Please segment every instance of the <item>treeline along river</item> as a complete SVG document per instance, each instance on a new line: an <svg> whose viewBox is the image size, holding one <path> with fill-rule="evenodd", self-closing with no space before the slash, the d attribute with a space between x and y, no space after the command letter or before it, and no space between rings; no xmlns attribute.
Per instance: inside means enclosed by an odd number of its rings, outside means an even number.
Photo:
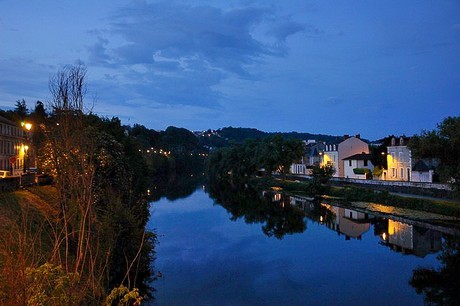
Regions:
<svg viewBox="0 0 460 306"><path fill-rule="evenodd" d="M420 305L426 302L451 305L458 304L459 242L459 229L415 221L406 217L374 215L354 209L337 206L323 199L313 200L272 191L255 190L248 186L239 189L228 185L210 186L199 185L176 197L172 191L165 197L159 197L151 205L151 217L148 226L157 233L159 243L156 247L155 269L161 272L162 277L155 282L154 305Z"/></svg>

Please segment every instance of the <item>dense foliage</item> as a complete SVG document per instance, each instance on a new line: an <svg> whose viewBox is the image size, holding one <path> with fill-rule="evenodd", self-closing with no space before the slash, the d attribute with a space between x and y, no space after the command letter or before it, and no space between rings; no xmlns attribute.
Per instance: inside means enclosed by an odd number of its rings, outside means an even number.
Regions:
<svg viewBox="0 0 460 306"><path fill-rule="evenodd" d="M303 143L299 140L295 139L285 139L280 135L275 135L259 140L247 140L243 143L234 143L230 146L214 151L210 156L208 162L208 173L211 177L219 179L230 178L233 180L237 180L257 174L257 172L262 171L267 174L274 172L278 172L284 175L288 173L290 165L295 161L300 159L304 151Z"/></svg>
<svg viewBox="0 0 460 306"><path fill-rule="evenodd" d="M19 278L26 272L38 282L34 287L15 296L1 296L3 303L61 304L99 304L111 289L124 285L130 289L137 287L142 295L149 294L151 282L154 278L152 267L155 234L144 229L149 217L147 193L150 171L145 157L142 142L128 133L117 118L107 119L84 113L85 68L79 66L62 69L49 83L53 98L50 113L45 112L42 102L38 102L32 114L25 111L22 103L18 103L16 110L9 114L16 114L18 119L33 120L34 125L32 142L36 150L36 157L39 170L54 175L56 196L49 197L52 205L44 220L34 219L33 224L39 224L41 236L35 236L34 232L22 231L20 240L28 241L29 248L33 248L33 256L23 255L17 247L11 254L25 259L16 270L8 269ZM32 222L24 212L18 223L20 228ZM72 301L64 300L66 292L72 292ZM8 263L9 252L2 262ZM61 290L53 284L63 284ZM21 286L27 286L27 279Z"/></svg>
<svg viewBox="0 0 460 306"><path fill-rule="evenodd" d="M422 158L435 159L439 160L439 164L436 170L440 176L442 181L451 183L456 191L460 193L460 117L447 117L442 123L438 124L437 129L430 131L424 131L419 135L412 137L409 146L412 151L413 156L417 158Z"/></svg>

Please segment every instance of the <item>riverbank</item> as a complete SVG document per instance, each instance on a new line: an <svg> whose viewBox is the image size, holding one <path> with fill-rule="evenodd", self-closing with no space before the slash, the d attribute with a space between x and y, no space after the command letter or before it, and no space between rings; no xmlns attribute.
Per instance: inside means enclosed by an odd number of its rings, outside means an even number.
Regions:
<svg viewBox="0 0 460 306"><path fill-rule="evenodd" d="M345 203L360 202L366 202L378 204L388 207L396 207L431 213L458 218L460 218L460 202L457 200L429 197L416 195L391 193L388 191L355 186L354 185L336 186L330 184L323 186L325 187L322 194L316 196L320 196L332 197ZM281 188L285 191L302 196L315 196L311 194L307 192L309 181L291 180L284 180L276 178L258 178L254 182L261 187L276 187Z"/></svg>
<svg viewBox="0 0 460 306"><path fill-rule="evenodd" d="M81 268L78 273L65 271L65 265L61 264L54 256L58 251L73 250L78 246L71 239L69 245L63 243L58 235L67 229L62 224L62 218L57 189L53 186L33 186L10 192L0 192L0 257L0 305L21 305L39 298L46 304L51 300L59 300L58 304L66 305L77 300L86 305L99 305L105 298L110 299L114 293L109 294L113 288L120 290L119 294L128 294L132 288L123 287L123 280L115 275L129 258L111 255L121 249L125 255L126 251L117 245L123 243L135 256L142 257L137 265L136 258L132 262L136 265L134 287L144 289L132 291L139 295L140 291L142 295L151 296L150 284L153 279L152 261L154 257L148 257L152 252L156 238L153 232L146 231L144 226L139 222L123 207L114 207L105 207L112 215L102 217L90 227L96 237L88 247L93 248L101 254L93 260L94 269ZM102 281L97 293L90 292L85 286L87 281L84 277L90 273ZM70 255L66 263L72 263L75 259ZM122 277L128 273L122 270ZM60 284L58 290L53 289ZM42 291L47 293L42 295Z"/></svg>

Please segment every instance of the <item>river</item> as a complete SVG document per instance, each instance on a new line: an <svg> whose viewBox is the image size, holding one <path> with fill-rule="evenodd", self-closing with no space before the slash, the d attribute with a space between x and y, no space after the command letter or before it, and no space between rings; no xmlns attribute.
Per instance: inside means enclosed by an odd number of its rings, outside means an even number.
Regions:
<svg viewBox="0 0 460 306"><path fill-rule="evenodd" d="M419 222L415 224L400 218L395 219L365 213L352 209L334 206L325 202L312 202L299 197L291 197L274 192L244 191L240 192L208 190L203 186L188 195L175 199L161 198L151 204L151 217L148 227L157 233L159 242L156 248L155 269L163 275L152 284L156 288L154 305L424 305L424 295L418 293L409 283L416 269L423 268L441 269L443 265L437 257L448 239L453 239L448 229L443 233Z"/></svg>

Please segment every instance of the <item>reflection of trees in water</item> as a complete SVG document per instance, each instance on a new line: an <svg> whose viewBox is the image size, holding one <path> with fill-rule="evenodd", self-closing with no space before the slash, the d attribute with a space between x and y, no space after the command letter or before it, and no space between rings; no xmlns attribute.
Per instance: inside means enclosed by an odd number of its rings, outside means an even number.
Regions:
<svg viewBox="0 0 460 306"><path fill-rule="evenodd" d="M418 294L424 293L426 304L443 305L460 305L460 238L456 237L454 238L449 236L445 238L443 246L442 252L438 257L442 265L439 269L429 268L419 268L413 271L413 275L409 282L416 290Z"/></svg>
<svg viewBox="0 0 460 306"><path fill-rule="evenodd" d="M153 180L149 189L149 200L154 202L159 201L162 197L166 197L170 201L188 197L198 188L198 186L202 185L204 180L202 175L198 174L186 174L181 175L171 175L167 177L158 177Z"/></svg>
<svg viewBox="0 0 460 306"><path fill-rule="evenodd" d="M289 197L271 192L263 193L249 186L238 186L222 183L215 183L210 185L209 192L210 196L220 205L232 214L231 220L235 221L241 218L247 223L263 223L262 230L269 237L273 236L281 240L286 234L301 233L307 229L303 212L290 205Z"/></svg>

